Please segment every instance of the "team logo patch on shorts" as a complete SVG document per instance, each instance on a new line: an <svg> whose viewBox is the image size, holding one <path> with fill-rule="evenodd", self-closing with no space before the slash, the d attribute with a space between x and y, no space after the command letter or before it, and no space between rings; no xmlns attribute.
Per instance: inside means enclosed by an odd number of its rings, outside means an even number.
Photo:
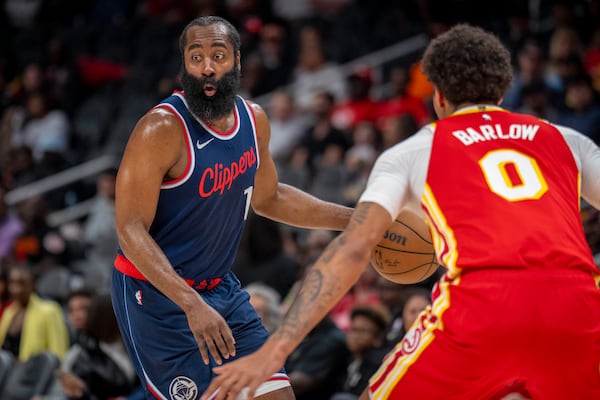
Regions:
<svg viewBox="0 0 600 400"><path fill-rule="evenodd" d="M422 333L422 329L420 324L409 330L405 336L402 341L401 350L404 355L412 354L418 347L421 339Z"/></svg>
<svg viewBox="0 0 600 400"><path fill-rule="evenodd" d="M169 386L169 393L172 400L195 400L198 395L198 388L195 382L189 378L185 376L178 376L172 380Z"/></svg>

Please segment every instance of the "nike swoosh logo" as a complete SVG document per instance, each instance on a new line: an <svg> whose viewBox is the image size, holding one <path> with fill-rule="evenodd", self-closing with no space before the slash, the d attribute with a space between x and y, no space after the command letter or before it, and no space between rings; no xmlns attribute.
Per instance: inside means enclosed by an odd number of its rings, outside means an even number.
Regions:
<svg viewBox="0 0 600 400"><path fill-rule="evenodd" d="M215 139L213 138L210 139L202 143L198 140L196 144L197 149L201 149L205 147L211 142Z"/></svg>

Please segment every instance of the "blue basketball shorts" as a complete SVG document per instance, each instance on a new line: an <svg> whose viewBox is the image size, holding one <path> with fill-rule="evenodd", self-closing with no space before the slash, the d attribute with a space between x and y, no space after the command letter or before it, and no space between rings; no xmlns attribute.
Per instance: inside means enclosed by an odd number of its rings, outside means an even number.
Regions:
<svg viewBox="0 0 600 400"><path fill-rule="evenodd" d="M165 400L180 399L191 400L199 398L215 375L211 369L217 365L212 356L210 365L204 364L196 342L189 327L185 313L179 307L147 281L134 278L114 269L113 274L111 292L114 310L125 345L145 389L147 398ZM233 273L228 273L215 288L205 291L199 292L205 302L223 316L233 333L236 343L236 357L222 360L225 363L254 352L266 341L268 334L256 312L249 302L249 294L241 289L239 281ZM263 393L289 386L289 379L283 369L264 384Z"/></svg>

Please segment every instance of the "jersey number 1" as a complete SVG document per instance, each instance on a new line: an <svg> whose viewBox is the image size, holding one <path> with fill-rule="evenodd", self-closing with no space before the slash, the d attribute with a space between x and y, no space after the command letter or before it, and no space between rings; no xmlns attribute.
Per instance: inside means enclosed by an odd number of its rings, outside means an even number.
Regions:
<svg viewBox="0 0 600 400"><path fill-rule="evenodd" d="M244 190L244 194L246 195L246 200L244 216L244 220L246 220L247 219L251 203L251 201L253 190L253 186L250 186Z"/></svg>

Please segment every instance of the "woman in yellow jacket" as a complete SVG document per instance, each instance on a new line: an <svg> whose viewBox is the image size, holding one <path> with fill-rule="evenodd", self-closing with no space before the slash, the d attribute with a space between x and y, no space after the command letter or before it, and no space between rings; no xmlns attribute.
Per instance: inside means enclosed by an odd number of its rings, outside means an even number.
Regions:
<svg viewBox="0 0 600 400"><path fill-rule="evenodd" d="M31 356L43 351L50 351L62 359L68 348L69 344L68 330L63 312L59 304L53 301L40 298L34 292L34 281L32 273L27 266L18 265L11 268L9 272L8 287L13 302L4 312L0 320L0 345L2 349L10 351L21 361L25 361Z"/></svg>

